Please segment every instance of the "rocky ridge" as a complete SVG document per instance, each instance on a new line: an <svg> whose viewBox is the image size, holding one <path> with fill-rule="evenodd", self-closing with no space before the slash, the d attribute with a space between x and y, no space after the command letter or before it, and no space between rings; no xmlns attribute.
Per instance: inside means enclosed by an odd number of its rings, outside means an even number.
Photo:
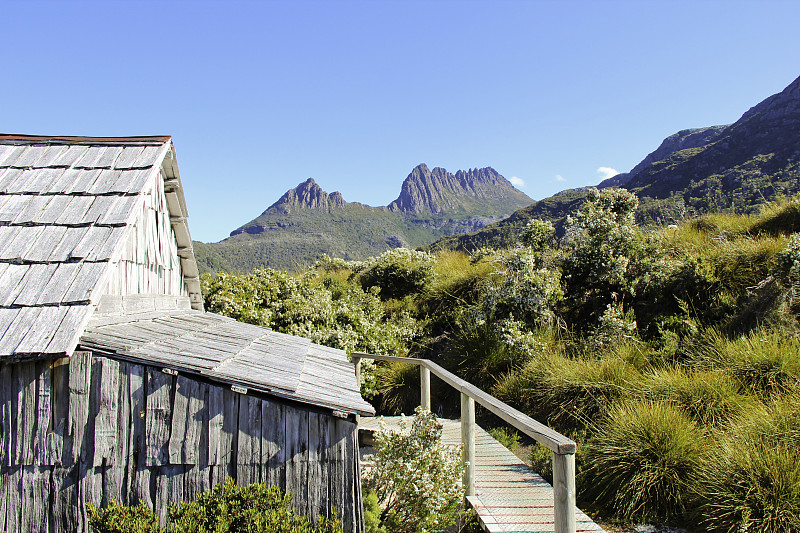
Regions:
<svg viewBox="0 0 800 533"><path fill-rule="evenodd" d="M442 236L475 231L500 220L533 201L491 167L451 173L439 166L432 169L421 163L411 171L402 184L400 195L388 206L373 207L356 202L347 202L338 191L328 194L311 178L286 192L258 217L233 231L228 239L215 243L196 243L195 250L202 270L248 270L258 266L291 269L310 264L322 254L349 259L365 259L391 248L422 246Z"/></svg>
<svg viewBox="0 0 800 533"><path fill-rule="evenodd" d="M755 211L765 202L781 197L800 193L800 77L780 92L769 97L750 109L731 125L683 130L668 137L629 172L615 176L598 184L600 188L615 186L625 187L638 195L640 202L637 218L641 224L668 224L693 216L716 211L746 213ZM531 218L550 219L558 225L563 223L565 216L579 206L586 194L586 187L562 192L534 203L499 222L469 234L445 237L430 246L435 249L455 249L470 250L482 246L506 246L514 243L517 234Z"/></svg>

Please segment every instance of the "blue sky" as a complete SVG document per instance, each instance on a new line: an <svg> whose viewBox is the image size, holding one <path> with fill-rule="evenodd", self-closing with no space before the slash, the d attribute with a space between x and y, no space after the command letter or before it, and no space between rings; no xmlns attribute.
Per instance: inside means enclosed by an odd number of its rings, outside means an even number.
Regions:
<svg viewBox="0 0 800 533"><path fill-rule="evenodd" d="M790 1L449 1L147 1L3 1L2 133L108 136L172 134L188 202L192 237L214 242L258 215L287 190L312 176L327 192L340 191L346 200L385 206L397 197L403 180L418 163L455 170L492 166L536 200L564 189L599 183L605 172L629 170L667 136L682 129L734 122L750 107L800 77L800 2Z"/></svg>

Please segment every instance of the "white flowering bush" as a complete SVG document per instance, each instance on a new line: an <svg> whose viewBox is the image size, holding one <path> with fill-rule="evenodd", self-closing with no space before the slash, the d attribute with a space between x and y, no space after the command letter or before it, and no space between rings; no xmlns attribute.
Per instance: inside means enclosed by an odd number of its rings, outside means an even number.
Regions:
<svg viewBox="0 0 800 533"><path fill-rule="evenodd" d="M382 299L401 298L422 291L434 277L434 256L428 253L404 248L397 248L385 252L379 256L371 259L360 265L359 278L363 288L367 289L378 286Z"/></svg>
<svg viewBox="0 0 800 533"><path fill-rule="evenodd" d="M389 533L423 533L443 531L447 526L454 524L462 512L461 504L465 492L458 482L463 472L460 447L447 446L441 442L442 426L431 412L418 407L409 430L405 417L402 421L400 433L389 431L384 426L376 435L376 454L363 476L364 492L376 492L380 511L380 523Z"/></svg>
<svg viewBox="0 0 800 533"><path fill-rule="evenodd" d="M538 219L530 220L520 234L519 239L521 244L535 251L541 251L555 244L555 229L552 222Z"/></svg>
<svg viewBox="0 0 800 533"><path fill-rule="evenodd" d="M515 248L498 256L498 266L495 277L499 282L487 284L484 289L483 302L483 313L487 319L515 317L524 322L530 327L534 327L551 324L554 317L553 308L563 297L560 281L562 276L558 270L541 266L540 255L529 248Z"/></svg>
<svg viewBox="0 0 800 533"><path fill-rule="evenodd" d="M566 298L574 321L592 323L605 312L608 304L617 301L624 302L633 296L635 280L641 273L646 253L645 238L635 224L634 214L638 204L636 196L624 189L615 188L600 190L591 188L586 200L574 217L568 217L561 263Z"/></svg>

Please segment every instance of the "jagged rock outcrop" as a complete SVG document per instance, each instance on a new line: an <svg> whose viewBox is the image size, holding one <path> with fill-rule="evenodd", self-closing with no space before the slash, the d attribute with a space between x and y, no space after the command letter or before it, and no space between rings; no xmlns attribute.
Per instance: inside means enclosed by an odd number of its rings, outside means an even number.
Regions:
<svg viewBox="0 0 800 533"><path fill-rule="evenodd" d="M424 163L412 170L404 182L399 198L388 207L373 207L355 202L346 202L339 192L327 194L313 179L309 179L284 194L258 217L232 232L230 237L218 243L198 245L199 262L207 269L248 270L258 266L290 269L309 264L324 253L330 256L358 260L379 254L391 248L422 246L440 237L476 230L501 219L533 201L492 168L474 169L452 173L438 167L431 170Z"/></svg>
<svg viewBox="0 0 800 533"><path fill-rule="evenodd" d="M282 208L286 210L297 209L320 209L325 210L335 208L344 208L347 204L339 192L328 194L311 178L294 188L289 190L277 201L269 208Z"/></svg>
<svg viewBox="0 0 800 533"><path fill-rule="evenodd" d="M487 215L494 214L497 210L510 213L509 206L519 203L526 205L533 201L517 189L506 179L490 167L465 171L460 170L453 174L438 166L431 170L423 163L414 168L402 185L401 192L397 199L388 206L389 211L417 214L440 214L446 212L471 212L477 207Z"/></svg>

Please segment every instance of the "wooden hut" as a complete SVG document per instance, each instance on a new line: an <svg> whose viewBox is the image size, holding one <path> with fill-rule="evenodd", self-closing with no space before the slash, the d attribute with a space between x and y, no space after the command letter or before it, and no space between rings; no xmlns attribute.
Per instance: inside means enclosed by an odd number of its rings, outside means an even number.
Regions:
<svg viewBox="0 0 800 533"><path fill-rule="evenodd" d="M187 212L171 137L91 138L0 135L0 532L87 532L86 500L103 507L113 500L131 504L142 499L165 518L168 503L192 498L230 476L240 484L263 481L293 493L295 507L313 519L336 511L347 531L360 531L363 526L356 416L374 412L360 396L352 367L343 352L203 311L198 273L186 220Z"/></svg>

